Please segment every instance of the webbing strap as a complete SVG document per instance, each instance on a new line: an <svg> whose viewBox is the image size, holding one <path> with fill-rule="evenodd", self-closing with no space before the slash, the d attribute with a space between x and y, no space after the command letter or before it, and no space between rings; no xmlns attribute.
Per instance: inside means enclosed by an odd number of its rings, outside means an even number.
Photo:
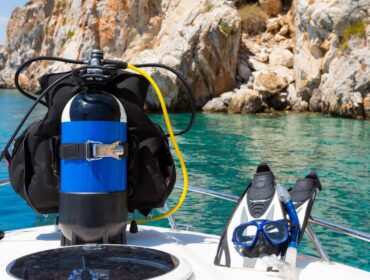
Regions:
<svg viewBox="0 0 370 280"><path fill-rule="evenodd" d="M85 143L69 143L60 145L60 158L63 160L89 160L87 161L98 160L108 157L117 159L118 160L128 157L128 144L118 141L111 144L104 144L100 142L89 141Z"/></svg>

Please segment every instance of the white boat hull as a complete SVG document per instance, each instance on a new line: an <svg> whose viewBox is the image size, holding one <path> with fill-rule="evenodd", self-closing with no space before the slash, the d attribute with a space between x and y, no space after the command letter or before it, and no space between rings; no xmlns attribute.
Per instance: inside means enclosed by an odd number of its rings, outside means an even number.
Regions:
<svg viewBox="0 0 370 280"><path fill-rule="evenodd" d="M213 263L220 237L218 236L188 231L176 231L164 228L144 226L139 226L139 232L134 234L127 232L127 245L143 246L167 252L178 257L182 263L178 268L175 274L169 274L159 279L251 279L255 280L262 279L281 279L281 274L274 272L259 271L247 269L234 269L216 266ZM23 229L7 232L4 239L0 241L0 280L13 279L7 272L6 268L9 263L22 256L40 251L52 249L60 247L60 232L55 229L55 225ZM359 280L364 279L370 279L370 273L348 266L332 262L326 263L317 258L304 255L299 255L297 260L298 274L299 279L305 280L312 279L355 279Z"/></svg>

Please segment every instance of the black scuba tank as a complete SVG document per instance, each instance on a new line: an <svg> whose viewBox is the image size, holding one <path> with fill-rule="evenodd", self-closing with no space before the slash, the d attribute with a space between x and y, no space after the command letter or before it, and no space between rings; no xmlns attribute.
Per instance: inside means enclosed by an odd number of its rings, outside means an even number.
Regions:
<svg viewBox="0 0 370 280"><path fill-rule="evenodd" d="M59 222L62 234L62 245L90 243L103 243L122 244L125 240L124 236L127 222L127 214L128 210L127 203L127 118L125 110L119 100L112 95L96 88L94 89L80 92L71 99L64 108L62 115L60 155L61 159L61 183L59 209L60 215Z"/></svg>
<svg viewBox="0 0 370 280"><path fill-rule="evenodd" d="M94 243L123 243L125 228L127 220L127 160L125 156L127 137L126 113L122 105L113 95L101 92L80 92L67 103L62 115L61 144L60 152L61 162L60 218L60 226L64 239L64 244Z"/></svg>

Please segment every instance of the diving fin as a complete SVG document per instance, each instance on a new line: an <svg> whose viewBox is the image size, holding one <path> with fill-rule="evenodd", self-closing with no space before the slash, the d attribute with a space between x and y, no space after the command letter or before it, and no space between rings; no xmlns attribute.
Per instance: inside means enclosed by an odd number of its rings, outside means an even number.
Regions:
<svg viewBox="0 0 370 280"><path fill-rule="evenodd" d="M257 169L251 184L249 185L241 196L233 212L230 217L227 225L221 237L214 262L215 265L238 268L266 269L266 265L262 260L262 258L249 258L241 254L235 247L232 240L234 229L241 224L256 220L266 219L267 220L281 220L285 219L284 211L275 189L275 177L266 163L260 163Z"/></svg>
<svg viewBox="0 0 370 280"><path fill-rule="evenodd" d="M297 180L294 187L289 190L290 194L298 216L300 224L300 231L299 235L298 242L300 242L303 236L312 208L316 196L322 189L322 187L317 174L314 172L310 172L305 178L301 178Z"/></svg>
<svg viewBox="0 0 370 280"><path fill-rule="evenodd" d="M274 220L274 212L269 211L271 203L274 197L275 191L275 177L266 163L260 163L257 169L250 187L247 189L247 193L246 198L248 209L248 220L244 222L248 222L257 219L261 219Z"/></svg>

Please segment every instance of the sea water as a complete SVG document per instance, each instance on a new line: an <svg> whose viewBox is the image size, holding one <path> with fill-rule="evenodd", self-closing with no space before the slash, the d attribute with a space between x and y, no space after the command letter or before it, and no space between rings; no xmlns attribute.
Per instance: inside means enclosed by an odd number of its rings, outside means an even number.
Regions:
<svg viewBox="0 0 370 280"><path fill-rule="evenodd" d="M177 138L186 163L189 175L189 184L239 196L249 184L259 162L264 161L268 163L279 181L287 187L292 187L297 179L303 177L313 170L318 173L323 187L322 192L318 195L313 208L312 215L365 232L370 232L369 194L370 190L370 121L363 121L331 117L315 114L247 115L207 114L198 112L193 129L188 134ZM220 235L235 205L234 203L193 193L189 193L182 207L174 216L178 224L192 225L194 230ZM332 260L361 268L370 271L369 243L314 225L313 227L329 256ZM34 214L24 201L9 187L0 188L0 229L7 230L48 224L52 224L56 218L52 215L44 216ZM0 89L0 147L3 147L18 123L31 104L30 100L13 91ZM185 128L190 114L175 114L170 116L176 131ZM303 253L317 255L306 234L298 250ZM27 123L40 119L47 111L40 105ZM169 200L170 206L174 206L181 192L175 189ZM0 163L0 179L9 177L4 163ZM163 116L155 113L151 118L163 126ZM182 185L181 169L177 163L178 185ZM164 220L148 224L168 226L168 222Z"/></svg>

